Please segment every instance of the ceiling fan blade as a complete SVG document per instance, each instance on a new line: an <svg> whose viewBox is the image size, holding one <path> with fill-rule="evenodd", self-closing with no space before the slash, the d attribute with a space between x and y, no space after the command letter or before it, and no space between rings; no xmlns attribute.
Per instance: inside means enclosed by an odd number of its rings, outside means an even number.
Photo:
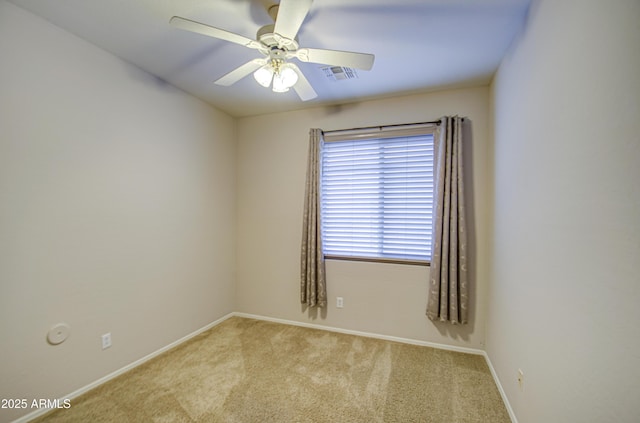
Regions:
<svg viewBox="0 0 640 423"><path fill-rule="evenodd" d="M225 86L229 86L250 74L266 64L267 60L265 59L255 59L250 61L231 71L215 81L215 84Z"/></svg>
<svg viewBox="0 0 640 423"><path fill-rule="evenodd" d="M302 101L307 101L317 97L317 94L304 75L298 67L292 63L288 63L294 70L298 76L298 80L293 87L296 92Z"/></svg>
<svg viewBox="0 0 640 423"><path fill-rule="evenodd" d="M295 39L299 29L308 13L311 6L312 0L281 0L278 9L277 18L275 24L274 32L286 38Z"/></svg>
<svg viewBox="0 0 640 423"><path fill-rule="evenodd" d="M244 36L204 24L177 16L173 16L170 20L170 24L175 27L180 29L205 35L223 40L242 45L249 48L260 49L261 47L260 43Z"/></svg>
<svg viewBox="0 0 640 423"><path fill-rule="evenodd" d="M370 70L372 67L374 62L375 56L371 54L350 52L333 50L316 49L310 48L301 48L294 54L298 59L304 62L309 62L325 64L336 66L343 66L366 70Z"/></svg>

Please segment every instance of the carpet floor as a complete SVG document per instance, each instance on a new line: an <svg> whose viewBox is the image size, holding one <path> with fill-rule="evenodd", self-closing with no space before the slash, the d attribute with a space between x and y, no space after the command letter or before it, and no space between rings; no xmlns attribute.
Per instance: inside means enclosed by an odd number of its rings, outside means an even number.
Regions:
<svg viewBox="0 0 640 423"><path fill-rule="evenodd" d="M33 422L155 422L225 422L251 423L256 422L354 422L510 423L509 416L483 357L461 353L237 317L233 317L167 352L71 401L71 408L57 410L38 418Z"/></svg>

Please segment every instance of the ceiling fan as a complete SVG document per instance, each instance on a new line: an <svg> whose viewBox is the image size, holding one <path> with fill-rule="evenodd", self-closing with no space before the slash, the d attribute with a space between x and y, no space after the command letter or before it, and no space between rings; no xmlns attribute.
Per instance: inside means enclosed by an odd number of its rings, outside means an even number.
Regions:
<svg viewBox="0 0 640 423"><path fill-rule="evenodd" d="M275 23L261 27L257 33L255 41L241 35L177 16L170 18L170 24L177 28L205 35L238 44L257 50L265 56L249 61L215 81L218 85L229 86L252 73L259 84L265 87L272 87L273 92L286 92L292 87L303 102L315 98L317 94L299 68L289 60L295 58L301 61L369 70L373 67L374 55L370 54L310 48L300 48L296 36L311 7L312 0L281 0L279 5L273 5L268 10Z"/></svg>

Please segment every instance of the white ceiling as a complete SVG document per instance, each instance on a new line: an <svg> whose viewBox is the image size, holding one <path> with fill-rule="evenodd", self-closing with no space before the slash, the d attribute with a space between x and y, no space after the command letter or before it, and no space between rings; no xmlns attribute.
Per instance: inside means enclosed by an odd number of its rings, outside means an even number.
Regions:
<svg viewBox="0 0 640 423"><path fill-rule="evenodd" d="M177 15L240 34L252 39L261 26L272 23L265 9L278 0L10 0L15 4L33 12L59 26L234 116L246 116L327 104L334 104L446 88L488 84L510 44L523 25L530 0L315 0L298 34L300 47L343 50L375 54L375 62L372 71L358 71L358 79L331 81L323 75L322 65L296 62L318 93L317 99L302 103L293 90L286 93L275 93L258 85L250 76L229 87L214 85L213 81L251 59L261 57L259 52L238 45L171 27L168 22L172 16Z"/></svg>

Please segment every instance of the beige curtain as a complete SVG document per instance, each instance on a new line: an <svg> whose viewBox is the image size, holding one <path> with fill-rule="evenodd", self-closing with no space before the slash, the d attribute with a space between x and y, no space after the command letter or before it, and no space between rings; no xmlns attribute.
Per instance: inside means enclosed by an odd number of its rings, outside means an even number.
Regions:
<svg viewBox="0 0 640 423"><path fill-rule="evenodd" d="M310 129L310 136L303 219L303 229L301 255L301 303L305 304L310 307L326 307L326 300L325 264L322 245L320 213L321 152L323 144L323 137L321 129Z"/></svg>
<svg viewBox="0 0 640 423"><path fill-rule="evenodd" d="M436 213L434 217L434 236L432 242L432 257L430 267L427 315L431 320L447 321L454 324L464 324L468 322L468 312L467 237L466 232L463 182L462 117L442 117L435 141L434 162L435 169L434 196L436 203Z"/></svg>

